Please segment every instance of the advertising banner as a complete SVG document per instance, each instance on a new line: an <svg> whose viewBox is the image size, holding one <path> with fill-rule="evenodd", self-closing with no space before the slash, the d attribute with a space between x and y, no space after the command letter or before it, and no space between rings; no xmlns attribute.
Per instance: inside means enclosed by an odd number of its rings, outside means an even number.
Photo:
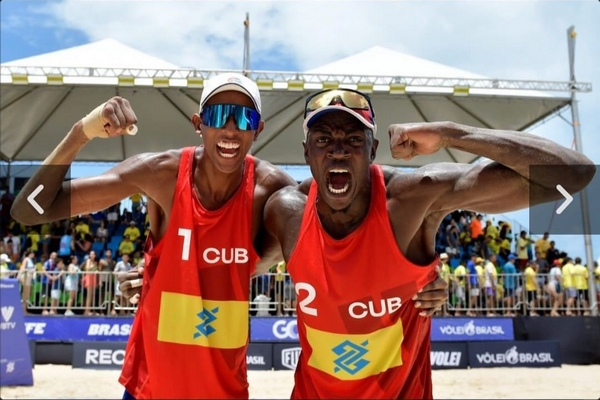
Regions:
<svg viewBox="0 0 600 400"><path fill-rule="evenodd" d="M474 368L489 367L554 367L561 366L560 345L558 341L504 341L502 342L472 342L468 343L469 362L470 367Z"/></svg>
<svg viewBox="0 0 600 400"><path fill-rule="evenodd" d="M450 318L432 318L431 335L431 341L485 341L514 340L513 320L510 318L457 318L454 317Z"/></svg>
<svg viewBox="0 0 600 400"><path fill-rule="evenodd" d="M38 316L25 316L25 330L29 340L44 341L65 341L69 342L84 341L127 341L133 322L133 318L128 317L124 318L120 317L105 318L99 317L59 316L48 317Z"/></svg>
<svg viewBox="0 0 600 400"><path fill-rule="evenodd" d="M273 366L273 359L272 344L264 343L250 343L248 347L246 358L247 366L249 370L271 370Z"/></svg>
<svg viewBox="0 0 600 400"><path fill-rule="evenodd" d="M284 317L280 318L276 317L252 317L250 323L250 341L257 342L298 342L298 334L296 318L290 317Z"/></svg>
<svg viewBox="0 0 600 400"><path fill-rule="evenodd" d="M96 369L121 369L123 365L124 361L126 342L85 342L79 341L73 343L73 359L72 364L73 368Z"/></svg>
<svg viewBox="0 0 600 400"><path fill-rule="evenodd" d="M32 362L29 345L25 329L20 296L19 283L17 279L0 279L0 386L33 386Z"/></svg>
<svg viewBox="0 0 600 400"><path fill-rule="evenodd" d="M273 345L273 368L276 370L295 370L300 354L301 349L299 343L278 343Z"/></svg>
<svg viewBox="0 0 600 400"><path fill-rule="evenodd" d="M468 359L467 342L432 342L431 345L430 357L432 369L466 369L468 366Z"/></svg>

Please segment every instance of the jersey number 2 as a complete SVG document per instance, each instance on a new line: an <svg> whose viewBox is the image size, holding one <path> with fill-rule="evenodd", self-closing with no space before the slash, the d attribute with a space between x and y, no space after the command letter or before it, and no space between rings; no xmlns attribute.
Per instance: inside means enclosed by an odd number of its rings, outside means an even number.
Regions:
<svg viewBox="0 0 600 400"><path fill-rule="evenodd" d="M316 289L311 285L307 283L301 282L295 283L295 291L299 297L302 290L307 291L307 297L298 304L302 312L308 315L317 316L317 309L314 307L310 307L309 305L316 297Z"/></svg>

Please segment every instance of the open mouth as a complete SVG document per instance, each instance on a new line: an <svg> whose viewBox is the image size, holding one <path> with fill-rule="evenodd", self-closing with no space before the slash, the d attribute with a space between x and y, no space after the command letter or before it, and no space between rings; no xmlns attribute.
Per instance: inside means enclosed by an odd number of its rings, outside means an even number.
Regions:
<svg viewBox="0 0 600 400"><path fill-rule="evenodd" d="M217 144L217 148L220 155L225 158L231 158L235 157L238 153L238 150L241 144L237 143L223 141L219 141Z"/></svg>
<svg viewBox="0 0 600 400"><path fill-rule="evenodd" d="M327 184L328 190L332 193L337 195L346 193L350 189L351 175L348 170L339 168L329 170L327 177Z"/></svg>

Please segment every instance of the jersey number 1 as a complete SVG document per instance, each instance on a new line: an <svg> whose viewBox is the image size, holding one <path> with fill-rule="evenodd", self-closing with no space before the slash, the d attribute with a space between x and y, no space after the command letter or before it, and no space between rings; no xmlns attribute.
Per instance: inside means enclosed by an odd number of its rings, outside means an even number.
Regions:
<svg viewBox="0 0 600 400"><path fill-rule="evenodd" d="M181 259L185 261L189 260L190 247L191 243L191 229L181 228L179 228L178 233L178 235L183 237L183 242Z"/></svg>

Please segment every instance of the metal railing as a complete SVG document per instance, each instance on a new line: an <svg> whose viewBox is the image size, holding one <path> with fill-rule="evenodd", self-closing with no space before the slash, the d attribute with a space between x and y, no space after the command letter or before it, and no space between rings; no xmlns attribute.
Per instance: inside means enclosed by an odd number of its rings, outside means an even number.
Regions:
<svg viewBox="0 0 600 400"><path fill-rule="evenodd" d="M485 276L458 275L449 275L449 294L448 301L436 315L472 316L555 315L590 315L593 308L598 306L598 299L589 298L588 291L580 285L580 288L564 288L562 282L558 285L550 281L548 274L538 274L535 278L536 286L528 285L526 275L519 274L499 274L486 281ZM49 272L47 277L41 272L21 277L21 292L27 303L27 310L34 313L75 315L130 315L135 313L136 306L118 292L118 282L114 272L80 272L74 275L69 275L65 272ZM293 316L296 311L296 295L293 283L288 273L269 273L251 278L249 305L250 314L258 316Z"/></svg>
<svg viewBox="0 0 600 400"><path fill-rule="evenodd" d="M549 274L538 274L533 278L529 278L520 272L516 274L497 274L492 279L488 279L483 275L449 275L449 295L447 303L436 315L444 315L490 316L503 315L507 316L524 315L549 315L553 316L564 315L591 315L591 310L598 306L598 299L589 299L589 290L578 282L580 276L572 275L573 287L565 288L562 281L551 281ZM586 281L583 275L581 280Z"/></svg>
<svg viewBox="0 0 600 400"><path fill-rule="evenodd" d="M118 289L118 283L114 272L81 272L70 274L65 271L53 271L45 274L40 272L18 275L20 281L22 300L27 301L27 311L34 312L39 312L43 314L88 315L127 315L135 312L136 306L123 296Z"/></svg>

